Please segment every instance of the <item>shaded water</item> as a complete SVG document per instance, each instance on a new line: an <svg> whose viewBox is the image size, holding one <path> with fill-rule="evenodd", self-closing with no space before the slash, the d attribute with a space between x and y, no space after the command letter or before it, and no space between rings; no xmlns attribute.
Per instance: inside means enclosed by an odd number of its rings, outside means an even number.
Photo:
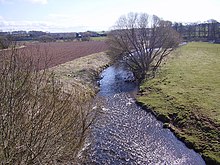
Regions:
<svg viewBox="0 0 220 165"><path fill-rule="evenodd" d="M92 137L91 150L89 156L89 164L106 165L142 165L146 164L153 165L157 164L160 165L201 165L205 164L201 156L192 150L187 148L184 144L175 137L168 129L164 129L162 123L156 120L154 116L137 106L130 93L135 90L137 85L132 82L125 82L125 78L131 78L130 73L119 67L118 68L111 66L102 73L102 78L100 81L100 91L97 97L100 97L103 101L105 106L102 108L103 112L98 121L92 128Z"/></svg>

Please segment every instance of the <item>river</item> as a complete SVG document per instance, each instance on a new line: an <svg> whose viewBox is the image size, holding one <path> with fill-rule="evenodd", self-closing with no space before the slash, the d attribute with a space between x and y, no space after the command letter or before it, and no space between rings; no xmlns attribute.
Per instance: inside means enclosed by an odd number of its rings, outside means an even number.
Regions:
<svg viewBox="0 0 220 165"><path fill-rule="evenodd" d="M89 159L87 164L108 165L163 165L206 165L202 157L193 150L187 148L184 143L183 143L176 138L170 130L163 128L163 124L159 121L150 113L142 109L136 105L131 93L137 89L137 84L130 81L124 81L128 78L131 78L131 73L120 67L111 66L102 72L100 83L100 91L97 96L103 102L102 113L97 122L92 128L92 138L90 146Z"/></svg>

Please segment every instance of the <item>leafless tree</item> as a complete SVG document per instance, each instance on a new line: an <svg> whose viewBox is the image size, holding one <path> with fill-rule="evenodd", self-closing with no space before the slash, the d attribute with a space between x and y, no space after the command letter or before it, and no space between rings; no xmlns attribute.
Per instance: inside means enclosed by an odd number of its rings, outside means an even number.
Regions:
<svg viewBox="0 0 220 165"><path fill-rule="evenodd" d="M14 45L13 38L12 40L12 36L8 35L6 36L0 36L0 49L5 49L9 48L9 47Z"/></svg>
<svg viewBox="0 0 220 165"><path fill-rule="evenodd" d="M12 49L14 50L0 51L0 136L0 164L5 165L18 164L58 164L56 163L64 164L68 161L71 162L75 162L78 154L84 144L87 135L89 130L89 126L94 122L96 114L91 107L90 101L93 95L92 91L86 91L76 86L71 93L65 93L59 81L55 80L53 73L49 73L45 70L39 70L35 62L30 58L28 58L19 51Z"/></svg>
<svg viewBox="0 0 220 165"><path fill-rule="evenodd" d="M151 16L145 13L130 13L126 15L119 18L116 24L113 29L108 36L108 42L110 43L111 53L114 54L114 58L119 59L126 63L133 72L136 78L140 80L144 79L148 75L156 71L165 57L178 46L180 39L178 34L172 27L172 23L168 21L164 21L156 16Z"/></svg>
<svg viewBox="0 0 220 165"><path fill-rule="evenodd" d="M213 42L218 43L220 42L220 23L217 21L213 19L211 19L202 23L200 22L196 22L188 23L183 25L182 23L175 23L173 24L173 28L181 34L184 40L189 41L209 41Z"/></svg>
<svg viewBox="0 0 220 165"><path fill-rule="evenodd" d="M209 25L208 28L208 36L209 40L214 40L214 42L217 38L218 40L219 35L218 37L219 27L219 22L213 19L211 19L207 21Z"/></svg>

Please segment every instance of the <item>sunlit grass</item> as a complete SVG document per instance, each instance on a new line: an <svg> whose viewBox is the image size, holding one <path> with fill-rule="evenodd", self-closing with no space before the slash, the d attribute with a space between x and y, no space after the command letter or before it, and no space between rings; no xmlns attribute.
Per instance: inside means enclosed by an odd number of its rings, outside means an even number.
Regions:
<svg viewBox="0 0 220 165"><path fill-rule="evenodd" d="M142 88L153 86L154 88L159 89L160 92L152 93L146 99L150 99L156 95L160 95L162 93L166 95L165 104L167 104L167 99L170 100L170 99L176 103L199 108L202 113L213 119L220 121L220 101L219 103L220 94L220 45L217 45L205 43L191 43L179 49L173 54L173 58L168 60L167 64L163 66L162 71L157 78L154 79L143 84ZM159 102L161 102L157 104L163 104L158 97Z"/></svg>
<svg viewBox="0 0 220 165"><path fill-rule="evenodd" d="M207 157L219 162L220 160L220 145L215 141L219 141L219 131L218 127L220 124L220 79L220 45L208 43L193 42L179 48L174 52L172 54L166 62L161 68L158 74L154 79L144 82L141 87L142 96L138 97L138 101L149 107L159 115L162 115L170 121L170 124L174 125L179 133L179 137L192 144L198 151L202 153L204 157Z"/></svg>

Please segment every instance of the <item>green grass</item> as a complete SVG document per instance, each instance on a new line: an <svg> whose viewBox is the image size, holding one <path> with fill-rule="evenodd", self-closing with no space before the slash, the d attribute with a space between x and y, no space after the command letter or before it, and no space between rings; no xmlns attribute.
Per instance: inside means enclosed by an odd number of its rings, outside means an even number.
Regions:
<svg viewBox="0 0 220 165"><path fill-rule="evenodd" d="M220 165L220 143L219 145L220 137L220 100L220 45L207 43L202 43L190 43L180 48L175 51L161 68L156 78L144 82L140 88L142 96L138 97L138 101L152 109L158 115L165 116L178 136L184 140L202 154L208 163L218 162Z"/></svg>

